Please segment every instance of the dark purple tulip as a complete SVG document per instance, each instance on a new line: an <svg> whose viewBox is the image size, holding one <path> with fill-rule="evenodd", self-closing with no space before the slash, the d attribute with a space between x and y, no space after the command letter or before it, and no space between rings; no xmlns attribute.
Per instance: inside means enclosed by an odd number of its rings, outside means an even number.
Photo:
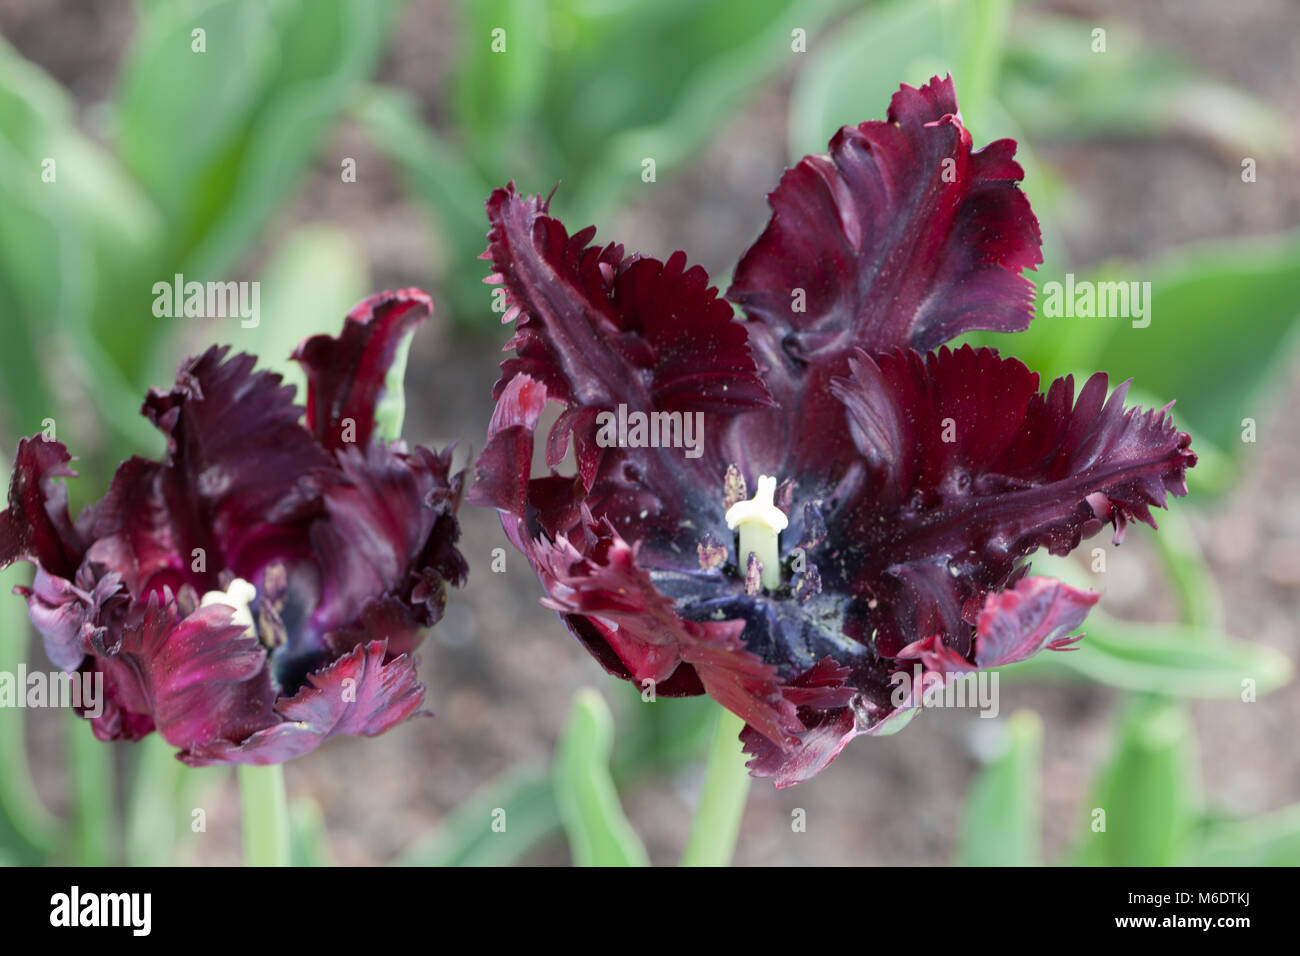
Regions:
<svg viewBox="0 0 1300 956"><path fill-rule="evenodd" d="M1063 555L1110 522L1118 539L1131 518L1154 525L1149 508L1186 492L1185 471L1196 458L1166 412L1124 407L1125 384L1110 392L1105 374L1093 375L1078 392L1069 377L1040 392L1037 373L990 350L943 345L968 330L1019 331L1031 322L1033 287L1020 273L1041 262L1039 226L1022 191L1011 139L972 152L950 81L936 78L920 90L902 86L883 121L841 129L824 155L803 158L770 196L772 220L739 264L728 298L749 316L741 322L681 251L661 261L590 243L594 227L570 236L541 199L500 188L488 199L490 283L503 285L516 331L471 497L500 510L506 532L537 570L549 606L609 672L665 695L709 694L745 720L751 770L784 786L809 778L828 764L854 735L894 732L915 712L915 699L894 700L892 678L920 666L938 678L1022 660L1043 648L1065 649L1097 596L1027 572L1026 556L1041 546ZM698 458L679 447L636 447L630 430L611 443L608 412L704 414ZM545 441L549 476L530 478L534 431L548 399L564 409ZM572 442L577 474L558 472Z"/></svg>
<svg viewBox="0 0 1300 956"><path fill-rule="evenodd" d="M183 364L171 391L150 390L142 411L168 438L168 453L162 462L133 458L120 466L104 499L70 520L62 477L74 477L64 445L37 437L20 441L6 511L0 514L0 568L23 558L38 566L33 587L21 591L53 663L64 670L103 673L106 702L92 729L100 740L137 739L156 729L187 764L273 764L304 754L338 733L377 735L416 713L424 697L412 652L444 611L447 584L463 584L468 568L455 546L463 475L451 473L451 455L372 436L376 408L397 349L433 309L427 294L411 289L374 295L349 313L340 337L316 336L294 353L309 377L307 415L277 374L254 370L254 357L215 347Z"/></svg>

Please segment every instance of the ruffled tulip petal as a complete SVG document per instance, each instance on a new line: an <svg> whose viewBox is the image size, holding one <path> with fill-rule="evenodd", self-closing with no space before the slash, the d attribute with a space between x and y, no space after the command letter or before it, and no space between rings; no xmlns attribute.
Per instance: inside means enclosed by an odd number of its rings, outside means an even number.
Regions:
<svg viewBox="0 0 1300 956"><path fill-rule="evenodd" d="M621 401L637 409L722 411L765 405L768 396L745 346L745 333L700 266L687 268L685 254L677 251L665 262L643 256L623 256L622 245L588 246L596 231L591 226L570 237L561 222L549 215L547 199L520 196L512 184L494 192L486 204L490 223L488 257L495 271L489 279L505 286L509 316L515 320L516 334L511 343L519 357L505 362L496 395L521 371L544 383L552 396L568 405L610 408Z"/></svg>
<svg viewBox="0 0 1300 956"><path fill-rule="evenodd" d="M130 600L123 590L120 575L110 572L92 584L88 568L78 574L78 584L47 573L42 566L37 566L32 588L20 587L15 590L27 599L30 620L43 639L47 655L55 666L68 673L80 667L86 654L93 653L93 644L103 642L115 607L120 610Z"/></svg>
<svg viewBox="0 0 1300 956"><path fill-rule="evenodd" d="M433 306L430 297L419 289L406 289L369 296L349 313L340 336L317 335L302 342L292 357L301 364L308 378L307 425L322 447L333 450L353 444L366 448L374 430L376 410L384 396L386 378L400 350L406 345L417 326L432 314Z"/></svg>
<svg viewBox="0 0 1300 956"><path fill-rule="evenodd" d="M1039 226L1018 184L1023 175L1010 139L975 150L959 116L951 79L902 87L885 120L841 129L826 155L808 157L786 173L769 199L772 219L738 266L729 296L750 318L737 327L678 252L665 263L625 255L621 246L589 246L594 229L569 236L540 199L498 189L488 202L490 283L505 290L505 320L517 325L470 500L499 509L507 536L538 572L549 606L608 672L669 696L708 693L748 721L742 734L753 773L784 787L816 775L856 736L895 734L921 710L917 696L898 681L908 666L934 677L1015 662L1044 647L1063 650L1096 597L1028 574L1027 556L1040 547L1062 555L1110 522L1119 536L1132 519L1153 523L1151 509L1186 491L1185 472L1197 459L1165 410L1125 409L1126 383L1110 392L1105 374L1092 377L1078 393L1067 377L1040 394L1038 375L988 349L950 351L943 343L973 329L1013 332L1029 326L1033 289L1022 273L1041 262ZM709 434L692 462L654 447L605 447L593 438L601 415L622 405L631 409L707 408ZM548 475L532 477L536 433L549 399L565 406L544 441ZM767 489L739 533L725 519L755 486ZM572 476L555 471L572 446L577 468Z"/></svg>
<svg viewBox="0 0 1300 956"><path fill-rule="evenodd" d="M280 700L275 704L279 721L239 742L218 740L199 744L183 752L179 757L190 766L231 763L261 765L285 762L309 752L331 737L342 734L377 736L416 714L423 700L424 686L419 682L414 659L405 655L385 663L387 649L385 641L375 641L359 646L321 670L308 676L307 683L294 697Z"/></svg>
<svg viewBox="0 0 1300 956"><path fill-rule="evenodd" d="M1011 332L1029 327L1033 286L1019 274L1041 262L1039 227L1027 200L1016 184L1023 178L1012 140L999 140L976 152L960 120L952 81L936 78L918 90L904 85L891 101L887 119L842 128L831 141L828 155L810 155L786 173L769 199L773 212L768 227L742 259L727 295L755 319L770 326L801 361L816 363L858 347L875 352L904 346L926 351L974 328Z"/></svg>
<svg viewBox="0 0 1300 956"><path fill-rule="evenodd" d="M21 440L15 458L8 495L8 509L0 513L0 568L22 559L34 561L55 575L69 580L73 577L81 561L84 545L68 514L66 486L55 479L77 476L68 465L73 459L61 443L36 437Z"/></svg>
<svg viewBox="0 0 1300 956"><path fill-rule="evenodd" d="M378 596L395 595L405 599L410 607L419 602L440 609L443 594L425 594L414 603L411 595L431 571L442 583L463 584L468 568L454 545L460 534L453 515L462 490L460 478L450 476L450 452L438 457L424 448L409 454L373 442L364 453L354 447L337 453L339 471L321 491L326 517L311 527L311 546L322 572L322 597L312 620L319 631L330 631L357 620L368 604Z"/></svg>
<svg viewBox="0 0 1300 956"><path fill-rule="evenodd" d="M978 618L975 640L975 665L980 668L997 667L1025 660L1045 648L1056 650L1068 650L1072 642L1070 636L1083 622L1092 606L1099 600L1100 594L1080 591L1052 578L1030 577L1022 580L1014 588L989 596Z"/></svg>
<svg viewBox="0 0 1300 956"><path fill-rule="evenodd" d="M605 520L598 523L588 520L589 543L583 552L564 536L552 543L541 539L532 544L532 556L547 594L542 603L563 615L581 615L616 655L632 682L668 683L682 666L693 670L704 690L768 738L790 746L803 728L795 716L795 705L784 697L776 669L745 650L739 639L744 621L687 621L678 616L671 602L658 591L647 572L638 565L634 551Z"/></svg>
<svg viewBox="0 0 1300 956"><path fill-rule="evenodd" d="M1040 547L1064 555L1110 520L1119 532L1133 518L1154 525L1150 508L1165 505L1168 494L1186 494L1185 471L1195 463L1188 434L1177 431L1165 410L1125 409L1126 384L1109 393L1105 374L1093 375L1075 400L1073 379L1055 380L1045 395L1038 392L1038 377L1014 359L1001 359L993 350L964 348L931 353L899 352L873 359L860 352L853 362L851 378L834 382L834 391L847 407L851 432L871 476L829 521L834 530L826 547L854 549L857 589L888 597L873 623L884 632L877 650L892 657L905 644L938 631L959 642L955 647L963 656L970 650L958 619L972 623L986 594L1008 585L1020 559Z"/></svg>
<svg viewBox="0 0 1300 956"><path fill-rule="evenodd" d="M775 787L782 789L810 779L831 763L851 740L861 733L854 713L847 707L824 715L819 722L804 732L797 749L781 749L748 725L740 734L744 749L750 756L747 767L753 776L771 778Z"/></svg>
<svg viewBox="0 0 1300 956"><path fill-rule="evenodd" d="M319 512L319 505L301 485L306 477L330 468L330 459L298 422L303 410L293 403L294 391L272 372L253 372L255 359L243 353L226 360L227 348L213 348L184 364L170 392L151 390L143 411L168 438L168 457L161 463L135 458L121 465L93 526L95 558L122 570L133 593L141 594L189 583L201 592L221 589L217 571L226 568L249 579L273 556L301 546L306 524Z"/></svg>
<svg viewBox="0 0 1300 956"><path fill-rule="evenodd" d="M340 337L310 339L298 352L312 383L312 431L302 425L303 411L277 375L254 369L254 358L217 347L183 363L172 390L149 392L142 411L168 438L164 461L131 458L118 469L104 499L69 522L65 490L55 479L72 475L64 446L34 438L20 444L8 509L0 515L0 567L23 558L38 564L34 586L18 589L55 665L103 681L102 707L79 710L100 740L136 740L156 729L190 763L277 762L305 752L333 733L377 733L410 716L424 695L409 655L444 612L447 588L465 581L467 566L456 546L463 477L451 471L452 453L371 440L375 414L393 358L430 307L427 295L408 290L369 298L350 314ZM335 686L345 697L359 686L359 707L336 707ZM354 415L357 431L344 436L337 427Z"/></svg>
<svg viewBox="0 0 1300 956"><path fill-rule="evenodd" d="M161 601L155 595L130 624L122 628L119 644L98 648L98 661L114 688L118 706L131 713L151 715L160 734L171 744L183 750L213 739L242 739L277 722L272 708L276 698L266 668L266 653L257 640L242 636L243 626L232 622L233 608L219 604L209 605L182 617L175 604Z"/></svg>
<svg viewBox="0 0 1300 956"><path fill-rule="evenodd" d="M697 453L689 458L681 447L622 448L599 437L600 416L622 409L629 414L675 416L684 430L684 416L707 415L706 432L740 411L770 405L770 398L746 346L746 331L700 267L687 267L685 254L677 252L663 262L649 257L625 256L621 245L592 246L593 227L570 236L539 196L522 197L512 185L494 192L486 205L490 223L488 257L494 270L488 280L506 290L506 318L515 320L516 332L510 343L518 355L505 361L493 394L500 400L519 375L543 385L546 397L566 406L546 440L547 462L554 469L572 444L581 486L571 495L560 481L535 483L538 496L560 495L542 523L563 531L576 520L575 495L599 513L645 515L668 537L685 521L700 518L689 490L707 465ZM486 476L505 447L501 438L479 474Z"/></svg>

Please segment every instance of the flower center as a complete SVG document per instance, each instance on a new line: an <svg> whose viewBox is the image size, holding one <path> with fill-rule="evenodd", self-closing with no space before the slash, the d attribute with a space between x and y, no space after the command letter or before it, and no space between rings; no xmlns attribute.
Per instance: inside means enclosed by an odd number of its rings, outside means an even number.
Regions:
<svg viewBox="0 0 1300 956"><path fill-rule="evenodd" d="M753 498L736 502L726 512L725 519L729 528L739 532L738 554L742 568L747 566L752 554L759 567L760 582L765 589L774 590L781 585L781 574L779 548L779 533L788 526L787 516L774 503L776 477L763 475L759 477L757 490Z"/></svg>
<svg viewBox="0 0 1300 956"><path fill-rule="evenodd" d="M235 578L230 584L226 591L211 591L204 594L200 601L200 607L204 607L219 604L228 606L234 609L232 624L244 625L244 637L257 638L257 630L251 610L250 605L257 596L256 588L249 582L241 578Z"/></svg>

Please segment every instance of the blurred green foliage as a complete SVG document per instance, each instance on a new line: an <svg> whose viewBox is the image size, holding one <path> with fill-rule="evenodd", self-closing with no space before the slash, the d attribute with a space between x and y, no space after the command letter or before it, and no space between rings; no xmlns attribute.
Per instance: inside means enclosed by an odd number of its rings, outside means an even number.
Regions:
<svg viewBox="0 0 1300 956"><path fill-rule="evenodd" d="M461 0L456 4L462 31L452 78L448 125L437 129L425 123L408 93L391 87L374 88L359 110L366 127L403 172L412 192L427 208L451 252L441 291L452 300L457 316L476 322L488 314L481 286L482 270L464 268L486 248L483 201L491 190L514 180L524 192L548 193L560 183L555 206L572 227L605 220L635 190L644 190L643 162L653 159L656 181L683 164L720 133L733 113L770 78L793 62L794 30L813 36L831 14L850 5L849 0L748 0L742 4L671 0L595 4L586 0Z"/></svg>
<svg viewBox="0 0 1300 956"><path fill-rule="evenodd" d="M327 147L340 122L354 122L392 161L441 242L427 279L463 324L493 319L481 286L485 195L509 180L541 193L562 181L556 207L574 227L604 220L645 194L644 159L663 180L724 133L732 116L779 76L790 77L789 156L821 150L837 126L879 116L898 85L952 72L976 142L1015 135L1045 242L1040 284L1074 270L1056 225L1068 209L1069 185L1037 152L1037 146L1093 137L1197 136L1227 155L1276 156L1291 125L1253 97L1108 23L1106 57L1091 52L1093 25L1000 0L622 0L454 0L440 103L430 104L379 77L403 5L397 0L141 0L134 33L107 102L86 112L42 69L0 40L0 436L5 450L52 418L83 459L74 497L95 493L124 454L158 452L159 437L136 412L146 386L168 382L185 323L152 316L152 284L172 277L261 279L264 320L257 330L208 325L203 334L249 351L300 385L289 351L308 334L331 330L372 281L355 239L339 226L297 225L287 211L313 169L339 174ZM1205 808L1194 785L1194 741L1180 700L1234 697L1248 675L1262 694L1290 680L1291 665L1278 653L1225 634L1213 581L1190 533L1170 514L1158 547L1184 615L1173 625L1135 624L1093 612L1081 650L1008 669L1012 680L1095 680L1128 694L1112 754L1091 798L1108 812L1108 831L1082 835L1072 859L1085 863L1294 863L1300 860L1300 813L1294 808L1251 820L1228 820ZM1227 487L1243 459L1242 420L1265 416L1278 373L1291 359L1300 304L1300 234L1180 248L1151 259L1078 270L1081 278L1151 281L1152 325L1039 317L1027 334L971 336L1021 357L1047 377L1098 367L1134 382L1148 404L1178 398L1177 421L1195 434L1194 502ZM581 861L643 859L612 789L700 758L710 724L708 701L665 701L652 707L620 699L617 740L596 700L580 700L554 768L518 768L466 803L401 862L474 864L514 862L566 829ZM158 742L134 749L125 803L115 807L114 761L78 722L67 739L69 826L61 826L37 796L28 771L21 709L0 710L0 862L161 862L175 857L195 788L217 785L227 773L185 771ZM1036 772L1045 732L1030 714L1008 720L1007 748L976 781L957 857L963 863L1026 863L1039 859ZM292 859L305 866L326 862L319 809L301 802L291 807ZM29 659L29 634L20 601L0 600L0 670ZM506 807L513 839L496 842L482 822ZM0 575L0 597L28 572L14 568Z"/></svg>
<svg viewBox="0 0 1300 956"><path fill-rule="evenodd" d="M956 862L961 865L1031 866L1040 863L1040 836L1041 800L1039 772L1043 742L1043 725L1037 715L1027 711L1017 711L1007 721L1001 750L974 782L965 809Z"/></svg>

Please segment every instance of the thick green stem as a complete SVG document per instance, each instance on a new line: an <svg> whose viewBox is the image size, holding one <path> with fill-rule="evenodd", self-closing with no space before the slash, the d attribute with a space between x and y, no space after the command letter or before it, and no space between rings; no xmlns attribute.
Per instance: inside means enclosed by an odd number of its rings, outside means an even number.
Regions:
<svg viewBox="0 0 1300 956"><path fill-rule="evenodd" d="M241 766L237 769L242 802L245 866L288 866L290 857L290 833L283 770L280 765L263 766Z"/></svg>
<svg viewBox="0 0 1300 956"><path fill-rule="evenodd" d="M151 734L136 745L136 763L126 814L125 854L128 866L172 866L182 816L188 817L188 810L182 807L179 798L187 776L199 773L176 759L174 748L157 734Z"/></svg>
<svg viewBox="0 0 1300 956"><path fill-rule="evenodd" d="M69 852L70 861L78 867L113 865L115 853L116 814L115 805L115 772L110 748L96 739L85 720L69 712L66 723L67 757L73 807Z"/></svg>
<svg viewBox="0 0 1300 956"><path fill-rule="evenodd" d="M750 784L750 778L745 766L746 759L737 737L745 724L743 719L720 707L719 716L711 745L706 778L697 811L681 862L682 866L726 866L731 863Z"/></svg>

